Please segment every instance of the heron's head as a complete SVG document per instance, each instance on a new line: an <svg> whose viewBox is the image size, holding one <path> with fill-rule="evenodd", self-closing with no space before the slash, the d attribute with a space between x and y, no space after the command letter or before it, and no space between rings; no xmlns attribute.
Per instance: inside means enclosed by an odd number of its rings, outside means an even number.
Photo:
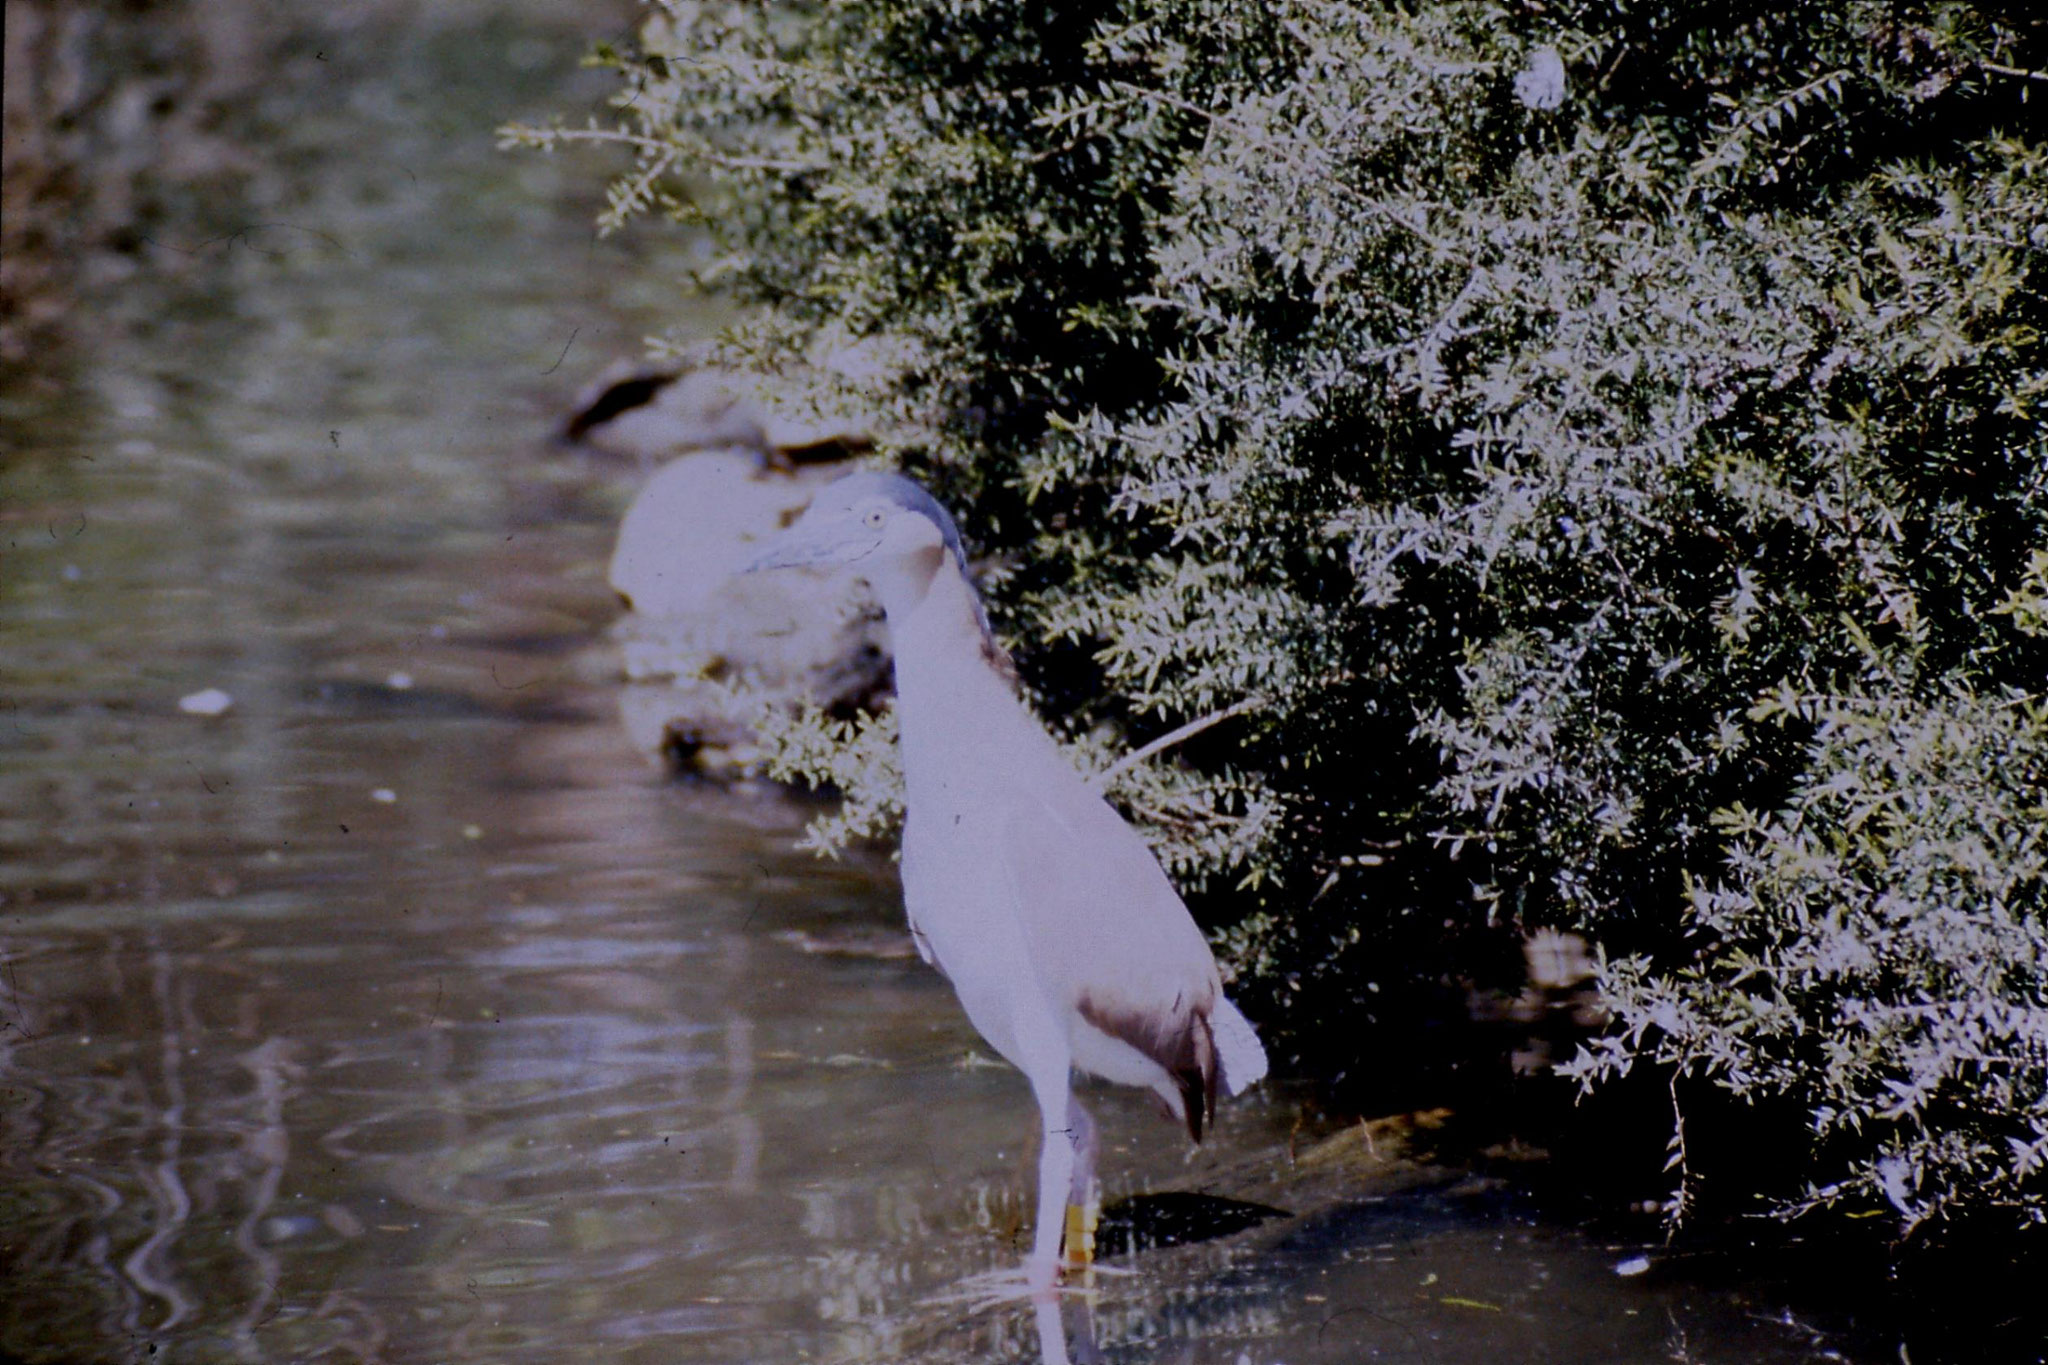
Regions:
<svg viewBox="0 0 2048 1365"><path fill-rule="evenodd" d="M867 579L893 623L901 611L914 610L946 569L943 560L947 554L981 655L999 675L1014 681L1015 673L1007 655L994 638L984 609L967 576L965 552L956 525L948 512L916 483L899 475L863 471L848 475L823 488L793 525L767 540L742 573L781 568L842 566Z"/></svg>
<svg viewBox="0 0 2048 1365"><path fill-rule="evenodd" d="M856 471L823 488L795 524L765 542L760 553L745 568L746 573L777 568L841 566L878 570L887 565L929 556L935 564L940 550L952 552L956 566L964 567L965 557L958 531L949 513L918 485L899 475Z"/></svg>

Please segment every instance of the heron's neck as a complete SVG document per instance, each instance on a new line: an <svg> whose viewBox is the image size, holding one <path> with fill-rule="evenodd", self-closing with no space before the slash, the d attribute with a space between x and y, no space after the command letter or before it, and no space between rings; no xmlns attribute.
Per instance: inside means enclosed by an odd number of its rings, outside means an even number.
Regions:
<svg viewBox="0 0 2048 1365"><path fill-rule="evenodd" d="M895 667L898 716L906 777L913 807L944 805L985 779L1000 782L1005 768L1042 761L1052 747L1049 737L1022 701L987 641L975 594L950 554L941 552L936 559L873 582L888 617Z"/></svg>

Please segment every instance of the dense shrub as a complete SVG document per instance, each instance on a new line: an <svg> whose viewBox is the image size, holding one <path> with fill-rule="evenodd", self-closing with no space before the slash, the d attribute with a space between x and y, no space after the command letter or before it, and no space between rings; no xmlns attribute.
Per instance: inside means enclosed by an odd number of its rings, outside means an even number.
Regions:
<svg viewBox="0 0 2048 1365"><path fill-rule="evenodd" d="M664 0L628 55L616 127L518 136L628 138L641 152L606 221L652 208L701 223L723 247L710 280L763 307L730 348L760 362L860 340L886 365L850 402L897 418L897 458L934 480L993 563L983 579L1033 688L1090 763L1191 720L1215 722L1160 756L1117 771L1113 788L1212 912L1248 989L1334 1047L1365 1048L1389 955L1507 927L1573 925L1599 940L1612 1026L1574 1065L1589 1085L1648 1061L1804 1112L1812 1139L1777 1207L1885 1210L1903 1225L1988 1205L2048 1219L2048 914L2043 904L2048 487L2042 281L2048 234L2042 24L2023 5L1573 1L1544 5L1128 0L1112 18L1046 4L836 0L796 14ZM805 717L779 735L785 770L830 776L851 795L827 841L887 825L886 715L854 728Z"/></svg>

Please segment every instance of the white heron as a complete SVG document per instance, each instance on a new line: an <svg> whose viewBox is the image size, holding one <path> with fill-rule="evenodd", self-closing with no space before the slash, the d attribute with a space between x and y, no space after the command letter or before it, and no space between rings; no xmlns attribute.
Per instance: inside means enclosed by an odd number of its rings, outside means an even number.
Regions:
<svg viewBox="0 0 2048 1365"><path fill-rule="evenodd" d="M1073 1069L1150 1090L1198 1142L1220 1089L1234 1095L1264 1076L1268 1061L1254 1029L1225 995L1211 950L1146 843L1077 772L1020 696L965 571L963 546L951 516L918 485L900 476L863 471L826 486L796 523L767 542L748 570L842 564L868 581L884 610L893 649L906 808L901 870L909 927L921 954L951 981L970 1020L990 1045L1028 1077L1043 1122L1036 1223L1025 1283L1041 1299L1055 1290L1064 1238L1069 1261L1083 1265L1091 1254L1095 1125L1071 1093Z"/></svg>

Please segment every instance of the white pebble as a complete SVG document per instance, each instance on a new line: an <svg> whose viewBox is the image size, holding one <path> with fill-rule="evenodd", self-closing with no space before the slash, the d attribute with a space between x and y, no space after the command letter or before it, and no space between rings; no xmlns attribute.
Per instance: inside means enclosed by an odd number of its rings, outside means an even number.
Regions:
<svg viewBox="0 0 2048 1365"><path fill-rule="evenodd" d="M1652 1264L1647 1256L1637 1256L1619 1262L1613 1268L1615 1273L1620 1276L1631 1277L1646 1273Z"/></svg>
<svg viewBox="0 0 2048 1365"><path fill-rule="evenodd" d="M235 703L228 693L217 688L208 688L180 698L179 709L185 713L203 716L217 716L227 711Z"/></svg>
<svg viewBox="0 0 2048 1365"><path fill-rule="evenodd" d="M396 803L397 795L394 790L387 788L378 788L370 791L370 798L374 801L387 804Z"/></svg>
<svg viewBox="0 0 2048 1365"><path fill-rule="evenodd" d="M387 679L387 685L391 690L398 691L410 690L414 685L414 678L410 673L402 671L394 671Z"/></svg>

